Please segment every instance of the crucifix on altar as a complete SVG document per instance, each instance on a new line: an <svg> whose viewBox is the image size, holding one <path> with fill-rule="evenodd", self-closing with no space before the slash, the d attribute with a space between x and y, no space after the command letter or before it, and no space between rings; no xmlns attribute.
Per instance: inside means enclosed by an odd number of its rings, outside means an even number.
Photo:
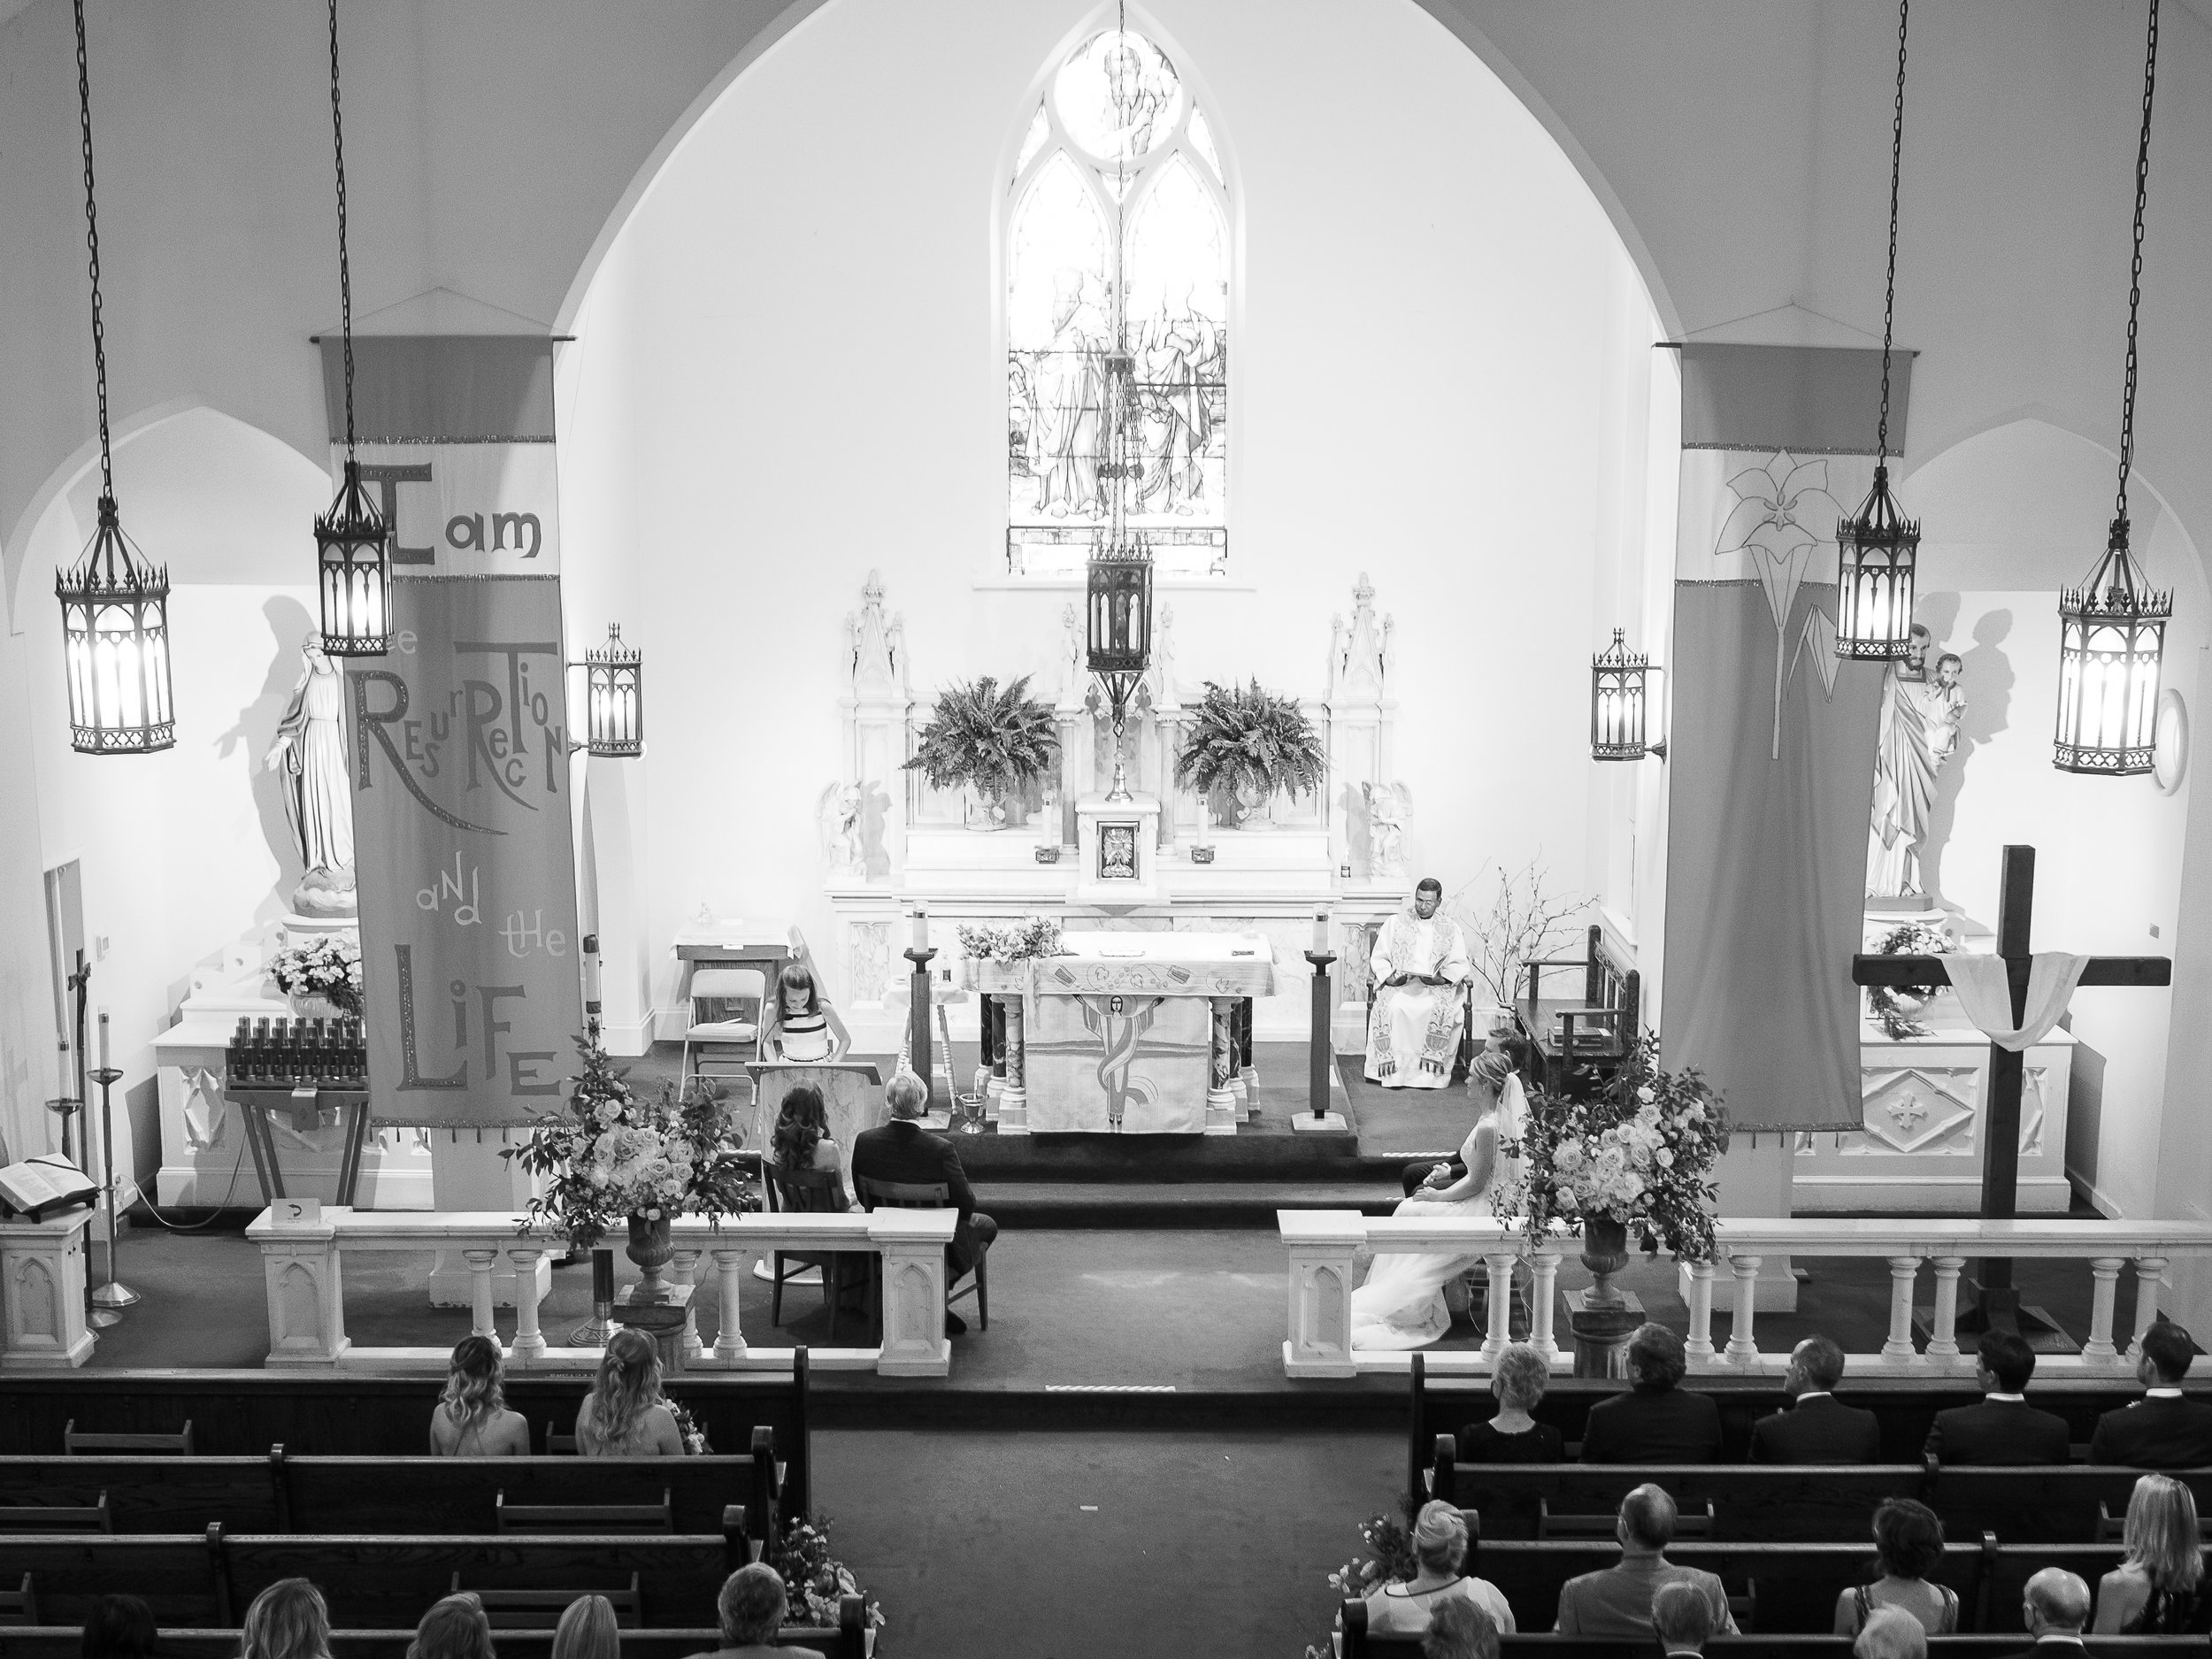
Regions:
<svg viewBox="0 0 2212 1659"><path fill-rule="evenodd" d="M2035 850L2028 845L2007 845L2003 848L1995 956L1855 955L1852 979L1857 986L1916 987L1949 984L1958 989L1968 1017L1991 1038L1991 1057L1983 1118L1984 1157L1981 1215L1986 1220L2015 1217L2024 1053L2057 1022L2075 987L2162 987L2170 985L2171 962L2164 956L2077 956L2051 951L2036 957L2030 951ZM1977 1288L1978 1304L1970 1328L2019 1330L2019 1298L2008 1259L1985 1258Z"/></svg>

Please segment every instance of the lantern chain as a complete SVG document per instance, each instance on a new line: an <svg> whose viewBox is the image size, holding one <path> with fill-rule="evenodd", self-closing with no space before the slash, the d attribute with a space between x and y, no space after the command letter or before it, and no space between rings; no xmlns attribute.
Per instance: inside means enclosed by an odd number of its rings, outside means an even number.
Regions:
<svg viewBox="0 0 2212 1659"><path fill-rule="evenodd" d="M349 465L355 460L356 439L354 396L355 367L351 319L349 264L348 244L348 202L344 164L341 99L337 0L329 0L330 94L333 123L341 287L344 409Z"/></svg>
<svg viewBox="0 0 2212 1659"><path fill-rule="evenodd" d="M1893 128L1893 158L1890 196L1879 420L1878 429L1878 466L1886 462L1887 452L1887 426L1890 411L1892 346L1899 214L1902 124L1905 92L1909 0L1900 0L1896 81Z"/></svg>
<svg viewBox="0 0 2212 1659"><path fill-rule="evenodd" d="M2138 322L2143 262L2143 246L2159 27L2159 0L2149 0L2146 71L2142 99L2142 120L2136 171L2130 296L2126 334L2125 365L2116 518L2124 524L2128 516L2127 487L2132 463L2134 415L2138 381Z"/></svg>
<svg viewBox="0 0 2212 1659"><path fill-rule="evenodd" d="M74 19L82 142L82 156L91 298L92 333L95 357L97 419L104 498L111 500L114 493L111 460L99 243L96 216L86 23L84 0L74 0Z"/></svg>

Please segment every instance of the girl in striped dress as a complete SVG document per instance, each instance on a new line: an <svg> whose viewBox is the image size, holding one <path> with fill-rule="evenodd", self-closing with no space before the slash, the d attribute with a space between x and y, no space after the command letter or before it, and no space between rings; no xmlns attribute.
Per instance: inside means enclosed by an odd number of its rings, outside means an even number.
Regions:
<svg viewBox="0 0 2212 1659"><path fill-rule="evenodd" d="M787 962L780 971L769 1043L772 1055L786 1062L809 1063L827 1061L836 1057L834 1040L812 975L802 962Z"/></svg>

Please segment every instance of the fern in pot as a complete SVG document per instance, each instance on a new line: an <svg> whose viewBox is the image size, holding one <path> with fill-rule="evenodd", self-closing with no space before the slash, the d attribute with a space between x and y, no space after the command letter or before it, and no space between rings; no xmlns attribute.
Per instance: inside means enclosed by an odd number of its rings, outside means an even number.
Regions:
<svg viewBox="0 0 2212 1659"><path fill-rule="evenodd" d="M968 787L975 797L977 810L969 819L972 827L995 830L1006 826L1009 798L1048 778L1057 763L1059 746L1052 708L1028 695L1029 677L1025 675L1002 686L989 675L941 690L905 769L921 771L931 786L941 790Z"/></svg>
<svg viewBox="0 0 2212 1659"><path fill-rule="evenodd" d="M1268 692L1254 679L1244 688L1204 682L1202 696L1192 712L1189 733L1176 763L1175 783L1208 797L1222 793L1235 800L1240 828L1253 823L1279 792L1295 795L1318 791L1326 766L1322 739L1294 699Z"/></svg>

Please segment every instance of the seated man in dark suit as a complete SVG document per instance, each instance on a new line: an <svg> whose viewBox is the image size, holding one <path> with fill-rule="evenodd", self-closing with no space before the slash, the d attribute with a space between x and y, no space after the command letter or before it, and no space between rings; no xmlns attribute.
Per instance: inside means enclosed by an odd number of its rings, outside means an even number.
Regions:
<svg viewBox="0 0 2212 1659"><path fill-rule="evenodd" d="M1869 1463L1878 1461L1880 1441L1878 1420L1873 1412L1841 1404L1832 1393L1845 1371L1845 1356L1838 1344L1825 1336L1813 1336L1796 1345L1783 1384L1794 1401L1791 1409L1758 1420L1753 1426L1750 1455L1752 1462L1790 1464Z"/></svg>
<svg viewBox="0 0 2212 1659"><path fill-rule="evenodd" d="M2051 1566L2041 1569L2029 1578L2024 1594L2023 1617L2024 1624L2036 1640L2033 1647L2020 1651L2008 1659L2085 1659L2086 1650L2081 1637L2091 1610L2091 1596L2085 1580L2062 1567Z"/></svg>
<svg viewBox="0 0 2212 1659"><path fill-rule="evenodd" d="M1717 1462L1723 1448L1721 1425L1716 1403L1708 1394L1677 1388L1687 1368L1684 1340L1668 1326L1648 1322L1633 1332L1627 1347L1627 1370L1633 1391L1600 1400L1589 1409L1582 1444L1581 1461L1592 1463L1689 1464Z"/></svg>
<svg viewBox="0 0 2212 1659"><path fill-rule="evenodd" d="M855 1135L849 1166L856 1181L944 1185L959 1214L953 1242L947 1248L948 1284L972 1270L995 1238L998 1227L993 1218L974 1210L974 1195L952 1142L923 1129L918 1120L927 1111L927 1087L911 1071L901 1071L885 1088L891 1122ZM966 1322L948 1309L945 1317L947 1336L964 1334Z"/></svg>
<svg viewBox="0 0 2212 1659"><path fill-rule="evenodd" d="M2154 1321L2140 1340L2137 1376L2147 1389L2144 1399L2101 1416L2092 1440L2091 1462L2156 1469L2185 1468L2212 1464L2212 1404L2184 1398L2181 1385L2188 1373L2195 1348L2189 1335L2183 1328L2162 1318Z"/></svg>
<svg viewBox="0 0 2212 1659"><path fill-rule="evenodd" d="M1710 1571L1667 1563L1663 1551L1673 1537L1678 1510L1669 1493L1648 1482L1632 1489L1622 1499L1616 1530L1624 1554L1617 1565L1571 1578L1561 1587L1555 1630L1561 1636L1650 1644L1655 1636L1654 1600L1661 1586L1677 1582L1690 1585L1705 1600L1716 1633L1738 1634L1722 1581Z"/></svg>
<svg viewBox="0 0 2212 1659"><path fill-rule="evenodd" d="M2060 1465L2069 1461L2069 1432L2063 1418L2028 1406L2024 1393L2035 1368L2035 1354L2027 1342L2015 1333L1993 1329L1981 1336L1978 1354L1978 1383L1986 1394L1984 1402L1939 1411L1924 1445L1924 1452L1949 1464L2016 1465Z"/></svg>

